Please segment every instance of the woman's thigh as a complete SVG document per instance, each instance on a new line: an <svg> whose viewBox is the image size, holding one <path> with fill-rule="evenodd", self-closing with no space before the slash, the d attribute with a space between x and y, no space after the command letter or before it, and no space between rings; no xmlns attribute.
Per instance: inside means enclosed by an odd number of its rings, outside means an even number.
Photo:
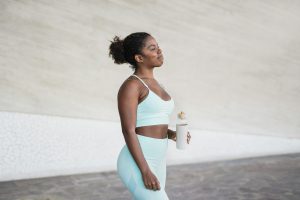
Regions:
<svg viewBox="0 0 300 200"><path fill-rule="evenodd" d="M147 161L152 172L156 175L159 180L161 184L161 189L156 191L149 189L146 188L143 181L142 175L138 167L133 158L126 147L124 147L121 151L118 158L117 167L119 176L124 184L126 186L133 196L135 200L146 200L150 199L161 200L168 200L167 194L166 193L164 189L165 185L165 170L164 165L160 166L163 168L157 168L157 165L153 165L150 160L145 159Z"/></svg>

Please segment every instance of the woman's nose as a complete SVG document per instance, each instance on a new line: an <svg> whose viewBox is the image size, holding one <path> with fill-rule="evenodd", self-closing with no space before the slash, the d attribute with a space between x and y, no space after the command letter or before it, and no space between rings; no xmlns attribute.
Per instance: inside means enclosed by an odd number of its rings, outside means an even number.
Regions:
<svg viewBox="0 0 300 200"><path fill-rule="evenodd" d="M159 54L163 52L162 51L159 47L158 49L158 52Z"/></svg>

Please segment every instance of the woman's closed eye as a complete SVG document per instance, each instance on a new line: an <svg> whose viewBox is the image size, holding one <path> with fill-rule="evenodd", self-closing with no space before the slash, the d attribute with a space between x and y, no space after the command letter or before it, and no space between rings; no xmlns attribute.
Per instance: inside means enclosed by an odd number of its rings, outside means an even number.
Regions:
<svg viewBox="0 0 300 200"><path fill-rule="evenodd" d="M151 50L152 51L157 49L155 48L153 48L149 50ZM158 49L161 49L159 48L161 47L157 46Z"/></svg>

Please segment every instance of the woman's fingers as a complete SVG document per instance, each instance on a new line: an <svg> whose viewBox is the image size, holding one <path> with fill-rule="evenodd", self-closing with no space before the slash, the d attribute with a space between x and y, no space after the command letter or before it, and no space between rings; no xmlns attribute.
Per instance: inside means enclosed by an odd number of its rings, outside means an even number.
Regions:
<svg viewBox="0 0 300 200"><path fill-rule="evenodd" d="M146 185L144 186L148 189L156 191L154 190L160 190L160 184L157 178L155 177L153 177L148 180Z"/></svg>
<svg viewBox="0 0 300 200"><path fill-rule="evenodd" d="M153 182L151 184L153 190L156 190L156 184L157 183Z"/></svg>
<svg viewBox="0 0 300 200"><path fill-rule="evenodd" d="M157 190L160 190L160 183L158 179L156 177L156 182Z"/></svg>
<svg viewBox="0 0 300 200"><path fill-rule="evenodd" d="M153 184L153 190L160 190L160 187L158 182L151 183Z"/></svg>
<svg viewBox="0 0 300 200"><path fill-rule="evenodd" d="M157 186L157 190L160 190L160 184L158 182Z"/></svg>
<svg viewBox="0 0 300 200"><path fill-rule="evenodd" d="M191 136L189 132L188 131L187 138L187 142L189 145L189 143Z"/></svg>
<svg viewBox="0 0 300 200"><path fill-rule="evenodd" d="M153 190L154 188L154 186L151 181L148 183L148 189Z"/></svg>
<svg viewBox="0 0 300 200"><path fill-rule="evenodd" d="M147 189L151 189L152 191L153 187L153 183L152 185L153 182L151 177L150 176L145 185Z"/></svg>
<svg viewBox="0 0 300 200"><path fill-rule="evenodd" d="M160 190L160 185L159 181L155 176L155 190Z"/></svg>
<svg viewBox="0 0 300 200"><path fill-rule="evenodd" d="M155 181L151 182L149 190L150 189L151 189L155 191L156 190L160 190L160 185L158 181Z"/></svg>

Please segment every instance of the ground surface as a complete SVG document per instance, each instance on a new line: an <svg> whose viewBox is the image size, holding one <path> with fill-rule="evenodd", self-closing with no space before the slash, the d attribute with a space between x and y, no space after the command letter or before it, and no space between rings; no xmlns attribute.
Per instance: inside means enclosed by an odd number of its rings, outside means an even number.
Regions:
<svg viewBox="0 0 300 200"><path fill-rule="evenodd" d="M167 166L167 173L166 192L171 200L257 200L300 200L300 153L297 154L291 154L263 157L202 163L171 166ZM85 174L35 179L4 182L0 182L0 200L131 200L130 194L122 184L115 171L112 172Z"/></svg>

